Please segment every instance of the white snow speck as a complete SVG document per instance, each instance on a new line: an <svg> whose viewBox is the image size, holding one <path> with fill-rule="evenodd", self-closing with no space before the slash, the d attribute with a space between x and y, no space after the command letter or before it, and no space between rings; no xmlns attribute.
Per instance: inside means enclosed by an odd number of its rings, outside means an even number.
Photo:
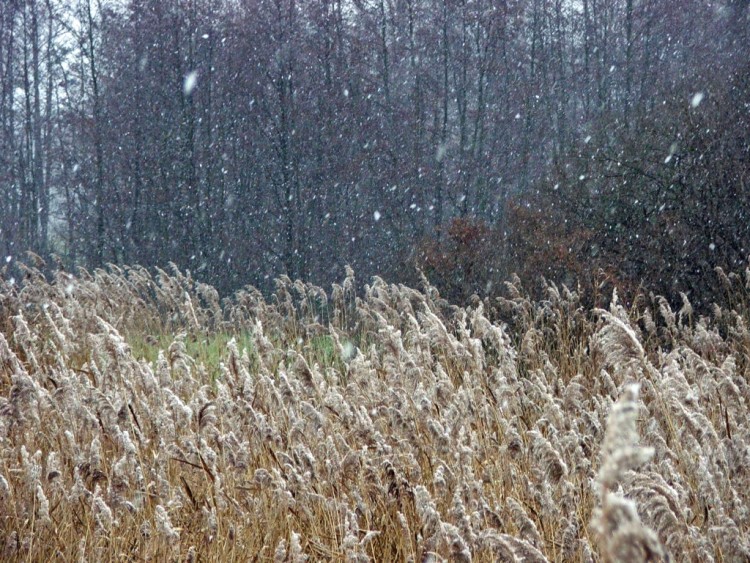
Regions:
<svg viewBox="0 0 750 563"><path fill-rule="evenodd" d="M209 35L207 34L203 34L202 36L202 40L203 38L204 40L209 38Z"/></svg>
<svg viewBox="0 0 750 563"><path fill-rule="evenodd" d="M670 162L674 154L677 152L678 148L678 144L675 142L670 145L668 156L665 159L664 163L667 164Z"/></svg>
<svg viewBox="0 0 750 563"><path fill-rule="evenodd" d="M716 248L716 246L713 242L709 244L709 250L714 251Z"/></svg>
<svg viewBox="0 0 750 563"><path fill-rule="evenodd" d="M436 156L436 161L441 162L445 156L447 151L447 146L446 148L445 144L440 144L437 149Z"/></svg>
<svg viewBox="0 0 750 563"><path fill-rule="evenodd" d="M354 357L356 353L356 348L353 343L349 341L345 341L342 345L342 360L347 361Z"/></svg>
<svg viewBox="0 0 750 563"><path fill-rule="evenodd" d="M6 263L10 263L12 260L12 256L8 255L7 257L6 255L5 261Z"/></svg>
<svg viewBox="0 0 750 563"><path fill-rule="evenodd" d="M187 96L191 95L197 84L198 72L196 71L192 71L186 75L184 80L183 89L184 94Z"/></svg>
<svg viewBox="0 0 750 563"><path fill-rule="evenodd" d="M591 141L592 138L591 135L589 135L584 139L584 143L587 144Z"/></svg>
<svg viewBox="0 0 750 563"><path fill-rule="evenodd" d="M694 108L698 107L702 101L704 97L704 93L702 92L698 92L693 95L693 96L690 103L691 107Z"/></svg>
<svg viewBox="0 0 750 563"><path fill-rule="evenodd" d="M373 217L376 222L380 220L381 218L381 214L378 210L373 213Z"/></svg>

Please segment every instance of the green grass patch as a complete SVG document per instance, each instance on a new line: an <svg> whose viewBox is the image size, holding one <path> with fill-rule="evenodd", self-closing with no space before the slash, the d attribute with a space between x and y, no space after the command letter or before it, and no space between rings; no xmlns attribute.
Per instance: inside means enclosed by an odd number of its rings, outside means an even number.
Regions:
<svg viewBox="0 0 750 563"><path fill-rule="evenodd" d="M213 382L222 375L220 367L221 362L226 362L228 352L227 344L234 337L240 354L247 350L251 363L251 368L258 366L258 358L254 346L253 335L248 332L233 333L220 332L211 334L207 333L190 334L184 339L186 354L195 361L196 365L203 366ZM346 372L346 358L342 358L332 337L328 335L321 335L296 343L286 343L292 348L300 352L311 366L317 364L323 369L332 367L342 372ZM139 333L132 333L125 336L135 358L155 365L159 351L163 351L168 358L168 349L175 339L175 335L170 333L146 335ZM345 346L353 348L353 344L347 342Z"/></svg>
<svg viewBox="0 0 750 563"><path fill-rule="evenodd" d="M201 333L188 335L185 339L185 348L187 355L195 361L197 365L202 365L210 376L212 382L221 376L220 363L226 360L228 352L227 345L233 337L236 341L238 349L241 355L245 349L253 362L255 355L252 335L248 332L236 333L219 332L214 334ZM127 341L131 348L133 356L137 359L144 360L153 365L162 349L167 357L169 348L175 339L175 335L165 333L154 335L145 335L139 333L128 335Z"/></svg>
<svg viewBox="0 0 750 563"><path fill-rule="evenodd" d="M327 367L338 366L340 358L337 352L333 338L327 335L313 337L309 342L310 356L307 361L312 360L313 363L317 363L323 368Z"/></svg>

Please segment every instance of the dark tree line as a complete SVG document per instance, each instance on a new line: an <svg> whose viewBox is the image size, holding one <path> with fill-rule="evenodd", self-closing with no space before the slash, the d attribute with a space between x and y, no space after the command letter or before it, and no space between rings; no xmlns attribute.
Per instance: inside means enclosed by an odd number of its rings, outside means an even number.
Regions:
<svg viewBox="0 0 750 563"><path fill-rule="evenodd" d="M704 291L706 273L715 266L734 267L748 254L750 65L748 1L552 0L8 0L0 5L0 251L14 257L27 249L60 255L68 265L99 266L108 262L162 265L170 260L226 290L248 282L262 286L280 272L324 284L340 277L344 264L351 264L362 278L377 274L408 281L417 264L474 292L488 279L517 270L568 280L598 266L630 284L646 279L660 288ZM478 241L454 239L467 224ZM467 256L481 256L481 267L467 264Z"/></svg>

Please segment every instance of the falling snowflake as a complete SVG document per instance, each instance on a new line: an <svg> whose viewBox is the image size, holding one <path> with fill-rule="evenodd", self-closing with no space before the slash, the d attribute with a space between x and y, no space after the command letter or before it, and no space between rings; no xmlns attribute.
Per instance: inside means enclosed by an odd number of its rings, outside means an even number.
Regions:
<svg viewBox="0 0 750 563"><path fill-rule="evenodd" d="M183 87L183 91L186 96L190 96L197 85L197 81L198 75L197 71L192 71L185 76Z"/></svg>

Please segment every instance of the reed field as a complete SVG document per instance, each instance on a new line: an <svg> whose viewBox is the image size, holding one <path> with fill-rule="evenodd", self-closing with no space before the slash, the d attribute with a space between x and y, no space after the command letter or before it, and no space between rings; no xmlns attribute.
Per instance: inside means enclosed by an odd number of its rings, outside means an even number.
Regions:
<svg viewBox="0 0 750 563"><path fill-rule="evenodd" d="M168 272L110 266L105 271L44 274L27 266L22 279L0 281L0 561L564 561L750 561L750 385L750 270L740 275L717 271L716 284L725 287L726 304L700 315L683 295L682 307L671 309L666 299L643 292L626 308L614 295L606 308L588 308L577 293L548 284L543 300L531 300L517 282L507 283L505 297L457 307L445 302L427 282L420 291L374 279L360 291L351 272L329 291L282 277L270 299L249 287L222 301L215 290L172 268Z"/></svg>

